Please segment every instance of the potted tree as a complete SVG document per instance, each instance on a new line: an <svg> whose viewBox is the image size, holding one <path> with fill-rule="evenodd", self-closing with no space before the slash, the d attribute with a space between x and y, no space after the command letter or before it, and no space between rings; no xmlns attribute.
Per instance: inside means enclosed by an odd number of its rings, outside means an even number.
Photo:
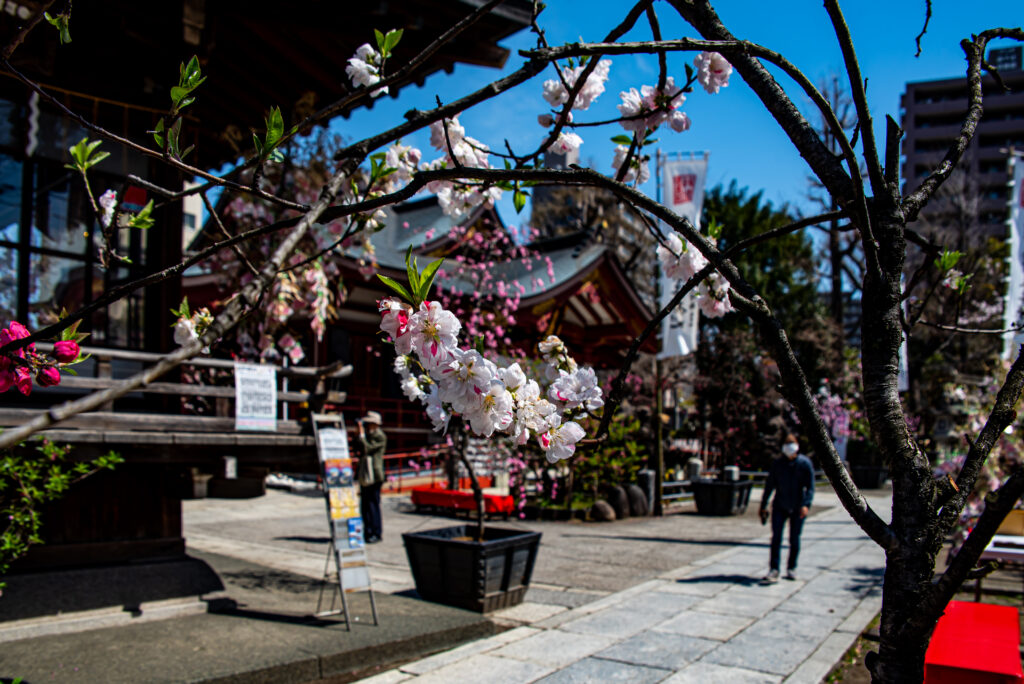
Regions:
<svg viewBox="0 0 1024 684"><path fill-rule="evenodd" d="M558 338L552 335L538 345L541 360L537 377L552 390L542 394L541 384L516 363L501 366L474 349L460 348L458 337L462 327L458 318L438 301L427 301L433 279L443 262L435 260L420 273L409 249L406 256L408 287L386 276L377 276L398 295L381 301L381 329L390 337L400 358L395 367L408 397L421 401L436 430L455 429L461 461L470 479L476 510L476 524L404 534L403 539L418 592L425 599L485 612L519 603L525 594L535 561L541 533L485 526L486 500L472 465L465 455L465 446L470 434L495 440L505 433L517 444L527 443L532 435L551 463L572 456L585 433L574 419L604 406L593 369L578 367Z"/></svg>

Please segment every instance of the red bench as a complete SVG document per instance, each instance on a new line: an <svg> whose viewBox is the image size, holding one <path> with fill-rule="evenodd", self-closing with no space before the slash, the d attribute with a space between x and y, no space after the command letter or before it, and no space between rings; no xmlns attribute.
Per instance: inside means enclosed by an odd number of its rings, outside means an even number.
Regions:
<svg viewBox="0 0 1024 684"><path fill-rule="evenodd" d="M434 508L455 511L476 511L476 506L473 491L447 489L441 484L413 487L411 493L412 503L418 508ZM514 501L511 495L485 494L484 499L485 515L501 515L506 517L514 511Z"/></svg>
<svg viewBox="0 0 1024 684"><path fill-rule="evenodd" d="M1017 608L972 602L951 601L937 625L926 654L924 680L926 684L962 684L966 682L992 684L1016 684L1024 681L1019 650L1020 640L1019 614Z"/></svg>

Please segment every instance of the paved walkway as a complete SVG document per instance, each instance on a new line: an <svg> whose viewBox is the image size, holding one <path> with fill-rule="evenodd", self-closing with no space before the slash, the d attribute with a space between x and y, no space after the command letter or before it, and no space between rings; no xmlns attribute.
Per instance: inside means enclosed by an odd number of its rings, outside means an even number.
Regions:
<svg viewBox="0 0 1024 684"><path fill-rule="evenodd" d="M758 581L766 569L767 537L705 557L637 585L574 607L558 605L545 592L546 602L531 601L491 616L518 626L500 634L455 648L361 681L374 684L472 682L521 684L535 681L553 684L593 682L668 683L820 682L879 611L884 555L838 506L810 518L805 525L798 580L763 586ZM888 510L884 498L871 503L880 514Z"/></svg>

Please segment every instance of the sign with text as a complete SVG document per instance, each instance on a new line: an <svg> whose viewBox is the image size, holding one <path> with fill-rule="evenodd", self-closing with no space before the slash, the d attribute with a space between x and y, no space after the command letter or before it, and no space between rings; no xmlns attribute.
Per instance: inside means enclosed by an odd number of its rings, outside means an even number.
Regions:
<svg viewBox="0 0 1024 684"><path fill-rule="evenodd" d="M267 365L234 364L236 395L235 400L236 430L257 431L276 431L277 399L277 390L276 367Z"/></svg>
<svg viewBox="0 0 1024 684"><path fill-rule="evenodd" d="M1024 157L1022 151L1014 151L1011 166L1011 187L1009 209L1008 241L1010 250L1009 265L1009 274L1004 304L1004 329L1011 331L1004 335L1003 357L1008 360L1016 357L1017 351L1024 342L1024 331L1015 330L1021 319L1022 304L1024 304Z"/></svg>
<svg viewBox="0 0 1024 684"><path fill-rule="evenodd" d="M667 196L665 204L675 213L686 218L699 230L708 158L704 156L700 158L684 159L669 159L664 161L660 170ZM691 291L663 321L661 330L662 348L658 355L661 359L687 355L696 350L698 337L699 309L696 304L696 293ZM683 283L661 275L659 281L660 294L659 307L666 306Z"/></svg>

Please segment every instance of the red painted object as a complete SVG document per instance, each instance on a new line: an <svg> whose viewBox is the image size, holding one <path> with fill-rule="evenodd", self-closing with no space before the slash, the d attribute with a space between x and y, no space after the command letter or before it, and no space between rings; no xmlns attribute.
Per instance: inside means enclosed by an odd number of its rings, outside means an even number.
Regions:
<svg viewBox="0 0 1024 684"><path fill-rule="evenodd" d="M971 602L951 601L937 625L926 654L924 677L925 684L963 684L967 683L1002 684L1018 684L1024 680L1019 650L1020 640L1019 614L1018 608Z"/></svg>
<svg viewBox="0 0 1024 684"><path fill-rule="evenodd" d="M437 484L426 486L414 487L411 491L412 503L418 507L433 507L457 510L476 511L476 505L472 491L446 489L443 485ZM510 515L514 508L513 496L507 495L484 494L484 505L486 514L495 515Z"/></svg>

